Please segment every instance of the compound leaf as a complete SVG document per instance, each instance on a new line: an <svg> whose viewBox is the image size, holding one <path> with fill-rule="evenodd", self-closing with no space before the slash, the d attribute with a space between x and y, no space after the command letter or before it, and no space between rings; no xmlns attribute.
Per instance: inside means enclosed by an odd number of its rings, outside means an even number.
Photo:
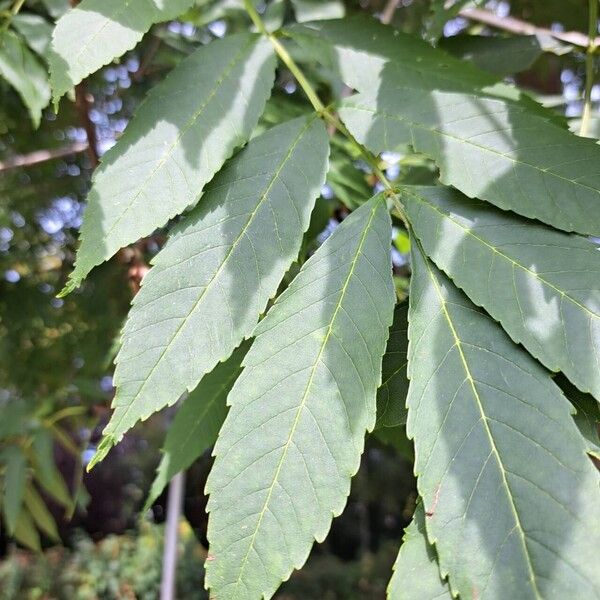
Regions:
<svg viewBox="0 0 600 600"><path fill-rule="evenodd" d="M217 365L212 372L204 376L198 385L187 397L177 412L173 421L169 427L163 449L163 455L146 504L146 511L152 505L172 478L178 473L186 469L210 447L214 444L227 413L226 398L241 370L241 362L248 348L244 345L235 351L228 360Z"/></svg>
<svg viewBox="0 0 600 600"><path fill-rule="evenodd" d="M472 300L500 322L509 335L553 371L561 370L580 389L591 392L600 400L600 250L590 241L579 236L565 233L534 223L476 200L469 199L454 190L441 187L406 188L401 191L415 233L428 254Z"/></svg>
<svg viewBox="0 0 600 600"><path fill-rule="evenodd" d="M425 515L422 503L418 503L412 521L405 531L401 547L393 569L393 574L388 587L387 594L388 600L451 600L452 596L447 582L441 578L435 551L427 539L425 524Z"/></svg>
<svg viewBox="0 0 600 600"><path fill-rule="evenodd" d="M581 138L559 127L517 103L476 95L435 91L407 87L390 76L378 94L368 93L356 95L343 102L340 115L352 133L375 153L395 148L406 143L435 160L440 170L440 181L457 188L470 197L478 197L497 206L546 223L563 230L600 236L600 147L591 140Z"/></svg>
<svg viewBox="0 0 600 600"><path fill-rule="evenodd" d="M211 43L201 48L185 59L159 84L154 87L117 144L107 153L95 175L80 233L81 242L74 270L71 274L65 293L78 286L91 269L109 258L122 247L150 233L197 201L203 187L221 167L235 148L246 141L260 117L273 82L275 59L269 42L253 34L237 34Z"/></svg>
<svg viewBox="0 0 600 600"><path fill-rule="evenodd" d="M53 95L55 103L69 90L88 76L135 46L154 23L173 19L182 13L193 4L195 0L83 0L80 4L67 12L58 20L52 37L51 50L49 57Z"/></svg>
<svg viewBox="0 0 600 600"><path fill-rule="evenodd" d="M282 580L305 562L314 540L324 540L334 515L342 513L350 487L350 478L358 469L366 431L374 428L376 412L376 390L381 380L381 362L393 313L394 297L390 256L391 222L383 196L376 196L349 216L306 263L257 328L255 340L243 363L244 368L228 398L231 407L213 452L217 457L207 484L210 516L208 534L211 556L207 564L207 585L219 600L271 598Z"/></svg>
<svg viewBox="0 0 600 600"><path fill-rule="evenodd" d="M594 567L600 538L600 502L595 468L586 455L584 442L571 417L572 407L544 369L506 335L495 321L475 307L422 253L417 241L413 239L409 327L409 362L408 433L415 443L415 472L418 477L418 490L424 502L428 539L436 546L442 577L447 575L453 592L466 600L511 598L560 600L566 597L593 598L600 592L600 572Z"/></svg>
<svg viewBox="0 0 600 600"><path fill-rule="evenodd" d="M168 243L153 261L153 266L136 296L122 335L122 347L116 359L114 413L104 433L106 437L98 458L137 421L174 402L186 391L194 389L204 374L210 372L217 363L227 358L243 339L250 336L269 299L274 296L282 278L298 254L304 231L308 228L311 212L325 179L328 153L328 138L323 121L312 115L279 125L251 141L213 180L197 207L175 230Z"/></svg>

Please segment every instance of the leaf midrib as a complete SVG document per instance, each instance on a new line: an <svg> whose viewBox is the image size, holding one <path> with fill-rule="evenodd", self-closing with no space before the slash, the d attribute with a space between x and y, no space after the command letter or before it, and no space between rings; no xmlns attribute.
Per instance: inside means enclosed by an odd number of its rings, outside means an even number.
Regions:
<svg viewBox="0 0 600 600"><path fill-rule="evenodd" d="M123 4L109 16L105 16L104 22L100 28L96 30L92 36L88 38L87 42L83 44L80 50L74 59L74 62L78 63L82 55L87 52L89 47L92 46L96 39L106 28L110 22L115 20L119 16L129 7L131 0L124 0Z"/></svg>
<svg viewBox="0 0 600 600"><path fill-rule="evenodd" d="M480 237L470 229L465 227L457 221L449 214L440 209L435 205L429 202L424 198L405 188L401 190L439 214L442 218L446 218L468 235L472 237L490 250L504 259L514 267L518 267L525 271L547 287L553 290L561 296L566 298L572 303L595 319L600 319L600 315L594 312L571 296L566 292L558 288L553 284L542 277L536 272L521 264Z"/></svg>
<svg viewBox="0 0 600 600"><path fill-rule="evenodd" d="M212 100L219 89L229 77L231 73L238 64L242 56L251 44L257 40L252 36L234 56L214 85L206 99L188 121L179 129L176 137L170 146L166 148L162 156L152 170L146 177L139 186L138 190L125 207L121 214L115 221L110 228L104 235L105 239L109 238L115 229L121 222L129 212L134 204L144 192L148 184L171 156L173 151L178 145L181 140L190 130Z"/></svg>
<svg viewBox="0 0 600 600"><path fill-rule="evenodd" d="M259 518L240 568L239 574L235 584L235 589L237 590L246 567L249 555L254 546L255 540L268 507L273 490L278 480L280 472L300 419L301 414L306 404L316 371L332 332L338 314L341 309L349 283L353 275L365 241L375 215L380 206L381 200L375 202L357 248L338 300L316 358L311 368L310 375L287 440L283 447L283 451L270 486L262 509L259 514Z"/></svg>
<svg viewBox="0 0 600 600"><path fill-rule="evenodd" d="M421 254L442 309L443 314L451 333L470 387L489 441L492 452L495 456L501 475L503 483L520 537L526 559L527 567L530 574L530 578L536 598L543 600L538 588L535 574L527 545L524 531L513 498L512 492L506 476L506 471L490 429L484 408L467 360L462 347L462 341L458 334L448 310L446 301L440 289L438 280L431 268L429 260L419 242L417 241L418 250Z"/></svg>
<svg viewBox="0 0 600 600"><path fill-rule="evenodd" d="M259 201L249 217L246 223L217 270L208 282L199 297L190 310L187 316L183 319L170 340L161 353L139 390L131 401L119 420L113 428L117 430L119 426L133 408L135 402L137 401L167 352L175 342L175 341L192 315L197 309L211 286L217 279L225 267L229 259L252 223L255 217L281 173L290 158L306 132L315 120L316 114L313 117L309 118L304 126L300 131L261 195Z"/></svg>

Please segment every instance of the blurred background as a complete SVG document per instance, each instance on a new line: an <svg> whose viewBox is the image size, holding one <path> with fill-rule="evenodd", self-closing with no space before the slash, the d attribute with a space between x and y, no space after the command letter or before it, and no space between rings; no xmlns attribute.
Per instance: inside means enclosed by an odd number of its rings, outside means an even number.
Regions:
<svg viewBox="0 0 600 600"><path fill-rule="evenodd" d="M11 540L0 527L0 599L70 599L157 598L161 572L166 493L145 513L141 512L153 479L172 411L163 411L137 427L90 474L84 471L108 418L113 391L111 378L120 328L150 260L165 241L161 230L95 270L80 289L63 299L55 298L72 266L85 197L98 159L117 141L146 92L189 52L219 36L249 28L241 0L201 0L180 20L155 26L134 51L90 77L71 98L63 99L58 116L46 107L39 129L34 130L19 96L0 78L0 468L5 516L14 495L10 479L24 472L24 513ZM370 13L522 86L578 129L582 110L586 48L562 33L576 31L587 36L587 0L523 0L478 2L427 0L325 0L311 3L344 14ZM400 427L370 437L345 513L335 521L327 541L315 547L306 567L281 587L278 599L382 599L403 530L411 518L416 497L410 446ZM208 598L203 589L203 563L207 552L204 484L212 462L208 452L187 471L177 579L177 598ZM342 215L370 196L376 179L342 139L334 138L330 172L313 226L313 248L323 241ZM28 39L36 39L38 59L43 64L53 21L69 8L68 0L27 0L17 25ZM275 90L260 127L266 127L306 108L289 72L280 69ZM392 180L425 181L435 173L427 159L393 154L382 156L382 164ZM326 99L338 93L342 84L295 48L294 52ZM395 241L394 264L398 296L403 297L407 281L407 239L400 230ZM593 108L588 134L598 138L600 85L591 89ZM294 20L292 5L277 0L285 20ZM467 18L460 12L476 5L479 11ZM0 0L0 17L13 3ZM262 12L274 3L257 3Z"/></svg>

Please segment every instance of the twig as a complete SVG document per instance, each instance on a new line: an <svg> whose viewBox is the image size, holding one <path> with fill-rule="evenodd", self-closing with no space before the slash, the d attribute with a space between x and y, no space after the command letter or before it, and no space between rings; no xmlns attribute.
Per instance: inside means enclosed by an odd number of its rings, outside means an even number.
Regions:
<svg viewBox="0 0 600 600"><path fill-rule="evenodd" d="M133 79L137 82L141 80L147 72L148 68L152 62L153 58L160 47L162 41L161 38L155 35L151 35L151 40L148 46L148 48L140 63L138 70L133 74Z"/></svg>
<svg viewBox="0 0 600 600"><path fill-rule="evenodd" d="M600 45L600 37L595 37L595 30L588 36L582 33L573 31L567 32L561 32L537 26L514 17L500 17L490 11L476 8L470 8L462 10L458 13L461 17L484 24L488 25L494 28L522 35L543 35L550 36L561 41L584 48L588 48L593 43L595 47Z"/></svg>
<svg viewBox="0 0 600 600"><path fill-rule="evenodd" d="M384 24L390 24L394 16L396 10L400 4L400 0L389 0L381 16L380 21Z"/></svg>
<svg viewBox="0 0 600 600"><path fill-rule="evenodd" d="M5 21L0 29L0 31L6 31L8 28L14 16L18 14L24 4L25 0L15 0L15 1L7 16Z"/></svg>
<svg viewBox="0 0 600 600"><path fill-rule="evenodd" d="M0 172L20 167L26 167L66 156L83 152L88 149L88 143L84 142L78 142L66 147L49 150L39 150L23 155L19 155L0 162Z"/></svg>
<svg viewBox="0 0 600 600"><path fill-rule="evenodd" d="M277 37L267 31L263 22L251 0L244 0L245 9L259 32L270 41L276 53L293 75L311 103L316 113L326 122L332 125L345 137L350 141L361 154L385 189L385 195L392 200L399 217L408 228L408 220L398 198L396 190L380 168L377 158L363 145L359 142L332 111L324 105L317 93L300 68Z"/></svg>
<svg viewBox="0 0 600 600"><path fill-rule="evenodd" d="M589 0L589 24L588 35L590 40L586 55L586 76L583 111L582 116L580 130L580 135L585 137L588 133L589 126L592 110L592 91L594 80L594 56L597 48L594 37L597 31L598 13L598 0Z"/></svg>
<svg viewBox="0 0 600 600"><path fill-rule="evenodd" d="M89 115L89 109L90 105L85 84L82 82L75 86L75 105L81 122L86 132L88 143L87 151L93 166L95 167L99 164L99 159L97 139L95 127L91 121Z"/></svg>

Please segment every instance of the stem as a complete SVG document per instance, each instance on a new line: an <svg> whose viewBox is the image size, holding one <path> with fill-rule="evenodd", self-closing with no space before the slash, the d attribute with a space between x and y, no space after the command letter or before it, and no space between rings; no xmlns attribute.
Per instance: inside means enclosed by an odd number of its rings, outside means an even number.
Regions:
<svg viewBox="0 0 600 600"><path fill-rule="evenodd" d="M243 0L246 10L259 32L268 38L278 56L294 76L319 116L332 125L356 147L369 165L386 190L386 196L391 197L399 216L408 228L408 220L406 216L393 186L380 168L377 159L370 151L357 141L340 120L324 104L300 68L277 37L267 31L261 18L250 0Z"/></svg>
<svg viewBox="0 0 600 600"><path fill-rule="evenodd" d="M6 31L8 28L14 16L18 14L24 4L25 0L16 0L13 4L5 21L2 26L1 31Z"/></svg>
<svg viewBox="0 0 600 600"><path fill-rule="evenodd" d="M586 55L586 80L583 111L580 129L580 135L585 137L588 133L592 110L592 102L591 97L594 80L594 61L596 49L595 36L596 36L598 16L598 0L589 0L589 27L588 31L589 43Z"/></svg>

